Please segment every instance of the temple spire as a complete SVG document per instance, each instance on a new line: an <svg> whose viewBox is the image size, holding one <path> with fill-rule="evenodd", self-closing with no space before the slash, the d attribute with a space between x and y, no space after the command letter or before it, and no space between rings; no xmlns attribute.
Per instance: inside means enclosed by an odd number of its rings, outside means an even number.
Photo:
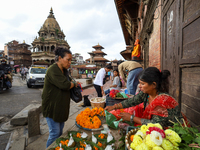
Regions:
<svg viewBox="0 0 200 150"><path fill-rule="evenodd" d="M54 14L53 11L52 7L51 6L50 12L48 18L55 18L53 14Z"/></svg>

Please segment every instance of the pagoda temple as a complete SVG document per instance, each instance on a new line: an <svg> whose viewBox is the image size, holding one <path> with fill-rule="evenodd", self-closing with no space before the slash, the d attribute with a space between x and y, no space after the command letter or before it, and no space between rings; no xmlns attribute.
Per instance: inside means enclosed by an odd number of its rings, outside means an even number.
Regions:
<svg viewBox="0 0 200 150"><path fill-rule="evenodd" d="M42 61L47 64L51 64L55 62L54 60L55 58L54 50L59 47L70 49L70 47L65 39L65 35L61 29L59 25L54 16L53 10L51 7L50 12L50 14L49 15L40 29L38 33L39 37L37 39L37 35L36 37L32 43L32 58L33 64L37 61Z"/></svg>
<svg viewBox="0 0 200 150"><path fill-rule="evenodd" d="M87 53L90 54L90 58L86 59L86 63L87 62L91 64L95 64L98 69L99 69L106 66L106 62L109 62L109 60L105 59L104 56L106 55L108 55L101 50L105 48L103 47L102 46L98 44L98 45L91 47L95 49L95 51L89 52Z"/></svg>

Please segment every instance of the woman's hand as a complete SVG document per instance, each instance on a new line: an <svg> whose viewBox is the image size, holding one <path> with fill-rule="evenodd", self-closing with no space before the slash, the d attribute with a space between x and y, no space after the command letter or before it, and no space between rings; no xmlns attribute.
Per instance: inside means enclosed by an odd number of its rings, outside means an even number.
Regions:
<svg viewBox="0 0 200 150"><path fill-rule="evenodd" d="M74 86L76 87L80 84L83 84L81 82L77 81L76 81Z"/></svg>
<svg viewBox="0 0 200 150"><path fill-rule="evenodd" d="M115 108L114 104L113 106L106 106L105 110L109 111L108 112L115 109Z"/></svg>
<svg viewBox="0 0 200 150"><path fill-rule="evenodd" d="M124 122L125 121L130 121L131 114L127 113L123 112L125 113L120 113L118 116L122 118Z"/></svg>

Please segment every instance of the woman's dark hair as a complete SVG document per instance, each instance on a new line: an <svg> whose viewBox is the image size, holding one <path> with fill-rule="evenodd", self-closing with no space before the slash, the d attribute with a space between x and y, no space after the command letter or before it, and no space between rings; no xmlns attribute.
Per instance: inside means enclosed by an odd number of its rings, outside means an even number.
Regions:
<svg viewBox="0 0 200 150"><path fill-rule="evenodd" d="M119 77L119 73L118 69L114 69L113 72L116 71L118 74Z"/></svg>
<svg viewBox="0 0 200 150"><path fill-rule="evenodd" d="M63 58L67 52L67 54L72 54L70 50L63 48L57 48L55 51L55 62L56 60L57 62L60 55L62 59Z"/></svg>
<svg viewBox="0 0 200 150"><path fill-rule="evenodd" d="M106 68L109 69L113 69L113 68L110 64L106 65L105 69Z"/></svg>
<svg viewBox="0 0 200 150"><path fill-rule="evenodd" d="M153 84L151 83L156 82L156 87L157 91L162 92L169 92L169 84L168 77L170 76L170 72L168 70L164 70L160 72L160 70L155 67L149 67L142 71L142 72L139 77L139 80L146 82L149 84Z"/></svg>

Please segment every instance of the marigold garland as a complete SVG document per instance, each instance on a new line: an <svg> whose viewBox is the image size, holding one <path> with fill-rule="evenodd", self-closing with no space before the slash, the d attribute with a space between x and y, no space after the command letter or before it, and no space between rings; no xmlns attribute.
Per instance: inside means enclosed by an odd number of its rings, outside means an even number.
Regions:
<svg viewBox="0 0 200 150"><path fill-rule="evenodd" d="M92 109L92 110L89 108L87 108L79 114L77 115L76 120L77 124L78 124L83 127L86 128L92 129L95 128L99 128L101 125L101 121L97 116L97 115L101 116L105 116L104 109L100 107L100 108L95 107L95 108Z"/></svg>

